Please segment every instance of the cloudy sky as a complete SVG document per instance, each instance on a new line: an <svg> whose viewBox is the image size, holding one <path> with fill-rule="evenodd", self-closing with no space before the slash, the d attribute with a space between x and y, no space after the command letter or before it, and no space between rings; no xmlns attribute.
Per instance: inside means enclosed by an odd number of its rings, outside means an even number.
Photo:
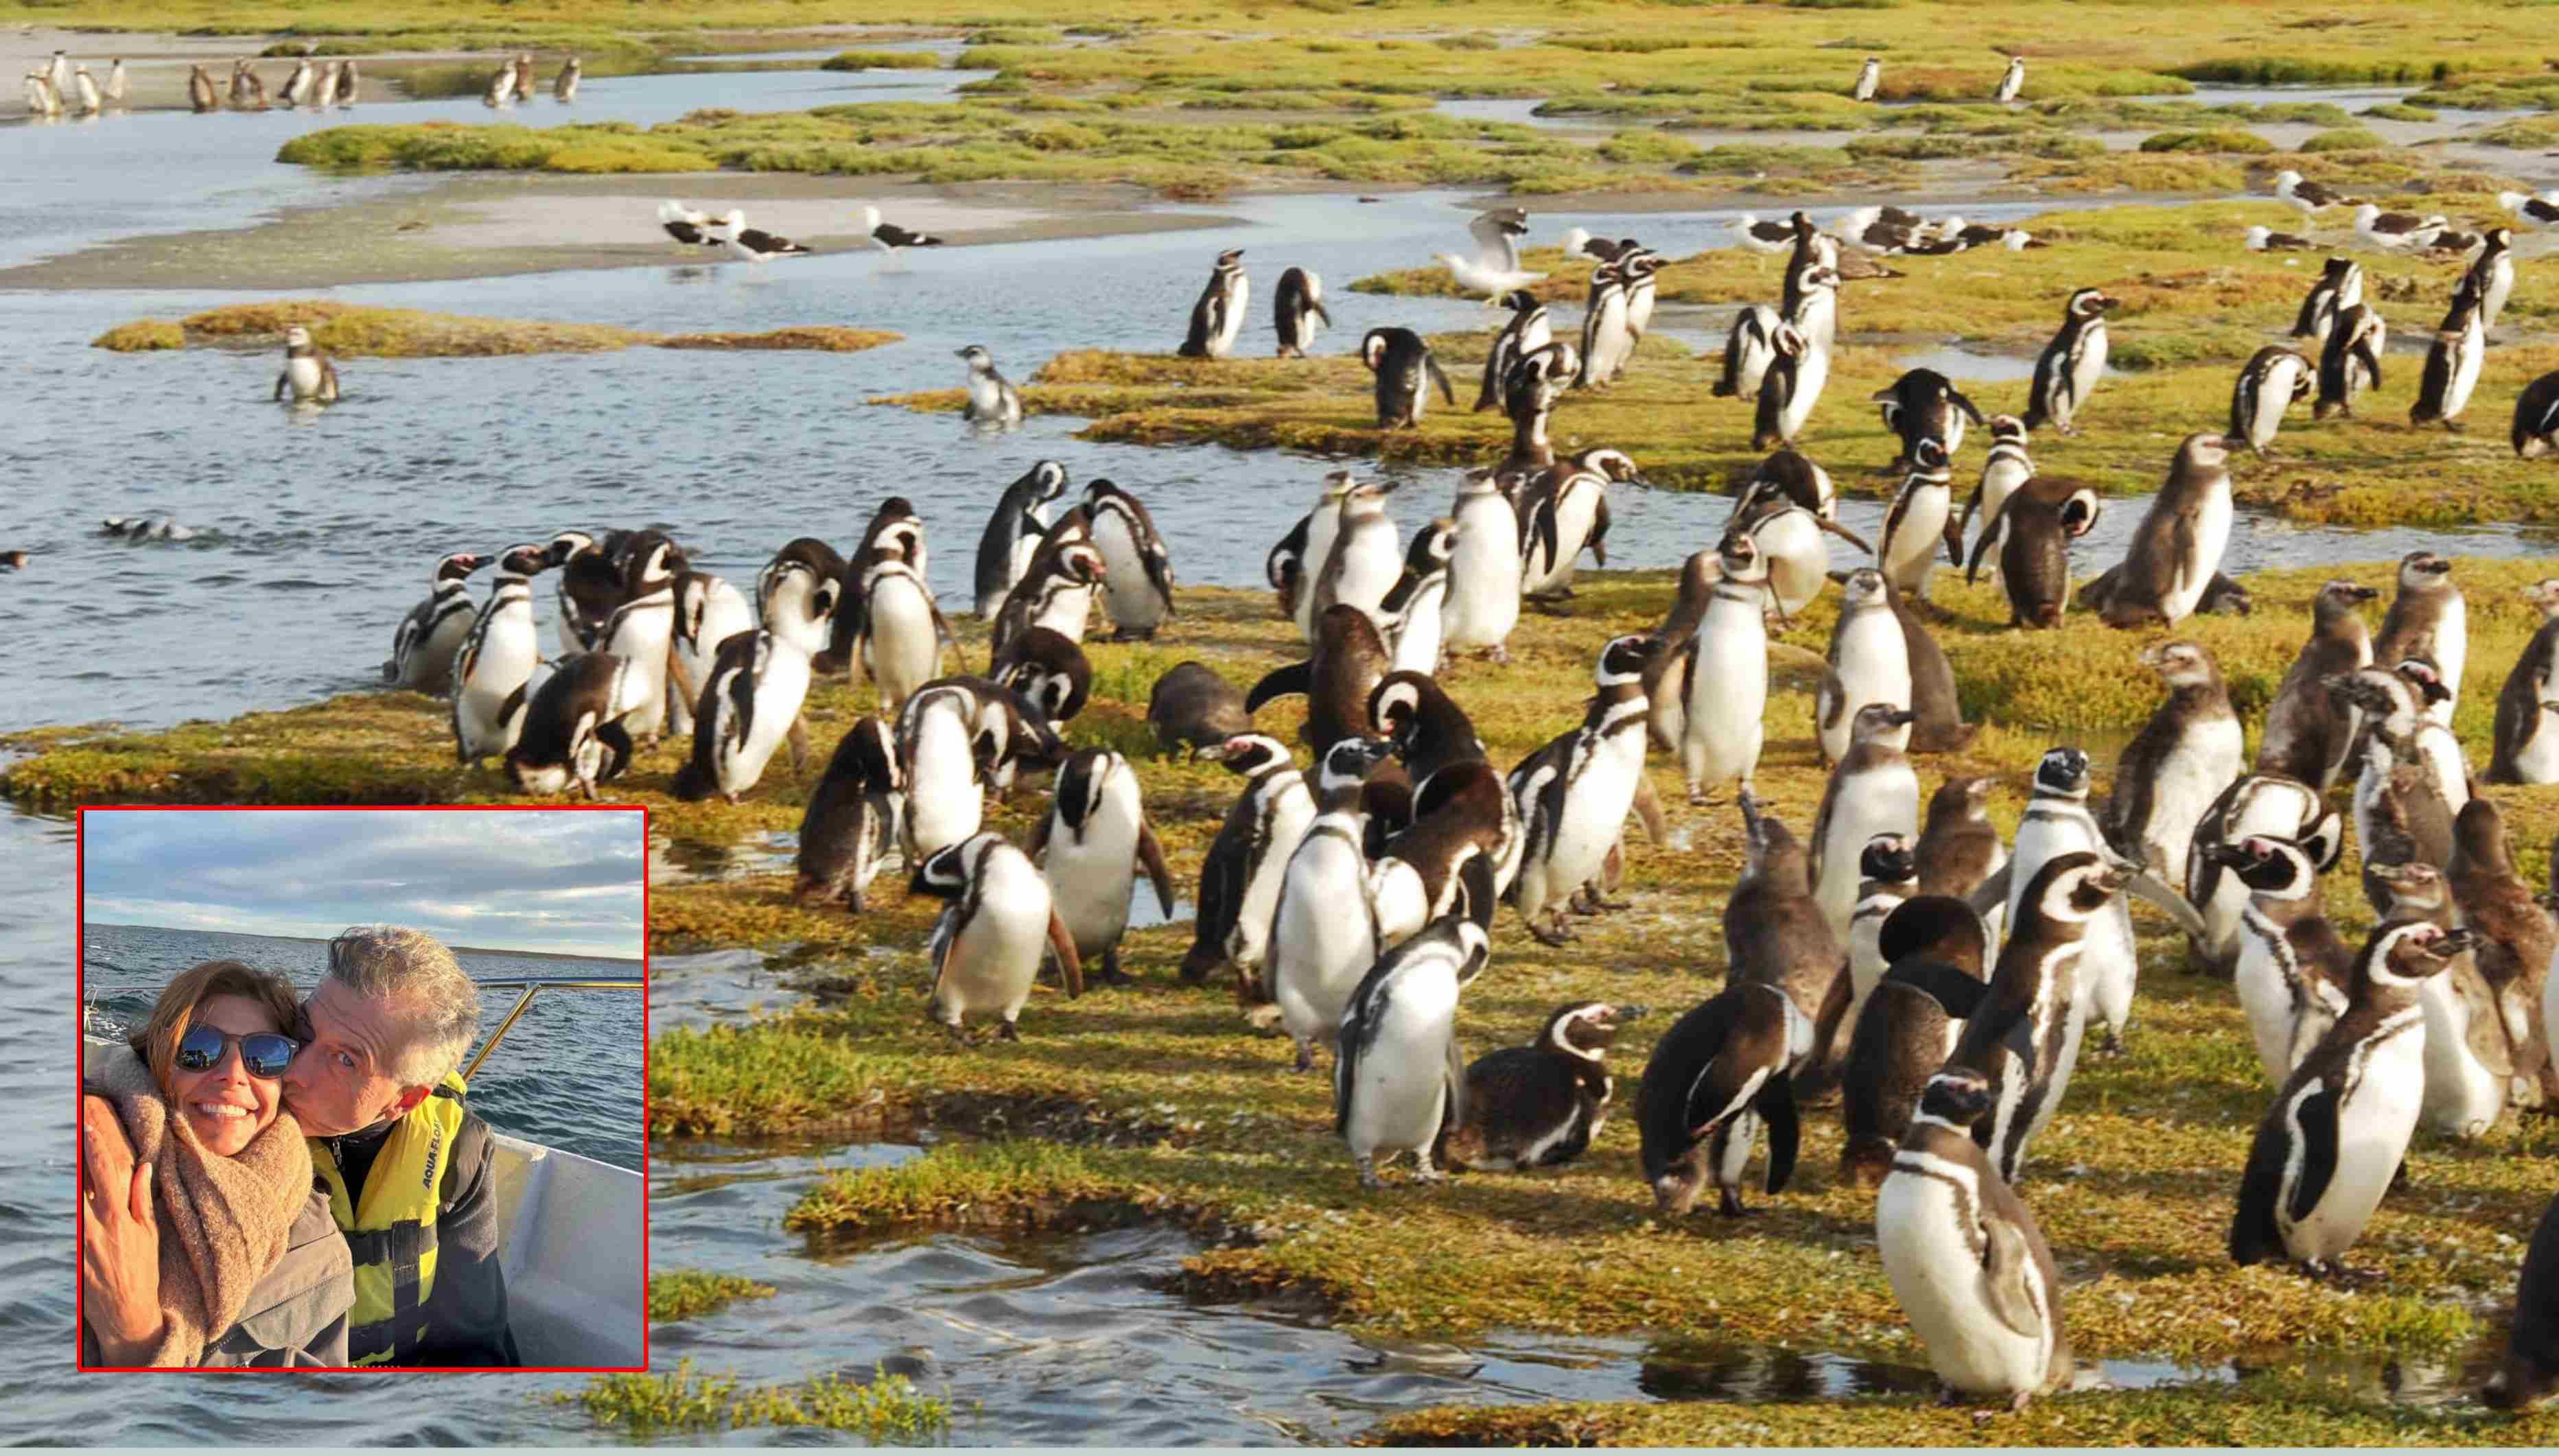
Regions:
<svg viewBox="0 0 2559 1456"><path fill-rule="evenodd" d="M295 937L330 937L355 924L389 923L416 927L455 946L632 957L642 954L644 841L638 810L483 811L419 808L388 810L88 811L83 822L84 919L92 922Z"/></svg>

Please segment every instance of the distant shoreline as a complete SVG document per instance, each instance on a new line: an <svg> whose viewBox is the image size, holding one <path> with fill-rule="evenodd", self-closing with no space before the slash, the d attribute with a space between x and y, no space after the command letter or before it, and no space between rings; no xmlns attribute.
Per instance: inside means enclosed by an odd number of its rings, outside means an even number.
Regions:
<svg viewBox="0 0 2559 1456"><path fill-rule="evenodd" d="M548 951L528 949L451 946L450 949L457 955L503 955L525 958L597 961L638 966L645 963L644 957L611 955L598 953ZM132 925L89 922L82 929L159 931L176 934L246 936L262 939L326 945L327 938L282 935L254 932L222 932L172 927Z"/></svg>

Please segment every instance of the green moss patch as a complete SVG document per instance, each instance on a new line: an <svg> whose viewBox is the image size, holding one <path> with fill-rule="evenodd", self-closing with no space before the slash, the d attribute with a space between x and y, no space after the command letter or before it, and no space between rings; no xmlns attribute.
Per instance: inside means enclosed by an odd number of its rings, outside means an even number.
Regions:
<svg viewBox="0 0 2559 1456"><path fill-rule="evenodd" d="M810 1427L848 1433L878 1443L914 1444L938 1439L951 1428L951 1407L946 1399L922 1393L907 1378L875 1370L871 1382L857 1383L831 1374L798 1384L744 1385L736 1377L699 1375L687 1358L674 1372L596 1377L582 1393L555 1395L557 1402L581 1404L597 1426L633 1437L737 1429Z"/></svg>
<svg viewBox="0 0 2559 1456"><path fill-rule="evenodd" d="M654 1322L669 1322L695 1318L740 1300L770 1298L777 1292L776 1287L738 1276L695 1270L678 1270L651 1273L648 1292L649 1318Z"/></svg>

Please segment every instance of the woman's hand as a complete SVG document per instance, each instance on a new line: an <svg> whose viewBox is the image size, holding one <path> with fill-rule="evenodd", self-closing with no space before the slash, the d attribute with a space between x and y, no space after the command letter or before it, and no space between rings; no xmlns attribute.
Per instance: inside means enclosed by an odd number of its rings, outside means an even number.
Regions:
<svg viewBox="0 0 2559 1456"><path fill-rule="evenodd" d="M90 1094L82 1102L81 1275L84 1318L97 1337L101 1355L110 1366L145 1363L164 1332L165 1317L159 1303L158 1239L149 1163L135 1167L130 1147L110 1102Z"/></svg>

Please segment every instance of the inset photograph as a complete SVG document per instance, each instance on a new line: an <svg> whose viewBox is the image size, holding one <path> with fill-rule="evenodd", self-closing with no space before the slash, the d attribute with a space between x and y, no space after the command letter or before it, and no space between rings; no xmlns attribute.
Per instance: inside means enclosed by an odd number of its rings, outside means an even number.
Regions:
<svg viewBox="0 0 2559 1456"><path fill-rule="evenodd" d="M84 1369L220 1367L633 1370L645 1367L645 811L636 808L437 809L84 808L80 816L79 1365Z"/></svg>

